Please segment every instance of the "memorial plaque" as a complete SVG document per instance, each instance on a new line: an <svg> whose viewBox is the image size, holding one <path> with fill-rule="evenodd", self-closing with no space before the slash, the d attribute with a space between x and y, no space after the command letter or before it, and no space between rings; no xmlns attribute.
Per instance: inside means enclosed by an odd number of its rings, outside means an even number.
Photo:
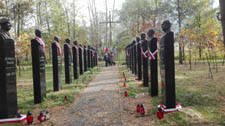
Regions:
<svg viewBox="0 0 225 126"><path fill-rule="evenodd" d="M64 46L64 56L65 70L65 82L66 84L70 84L72 82L71 78L72 80L71 75L71 57L72 59L71 54L71 46L67 43L65 43Z"/></svg>
<svg viewBox="0 0 225 126"><path fill-rule="evenodd" d="M43 48L39 41L35 39L33 39L32 41L31 39L31 44L32 62L33 77L33 81L34 99L34 104L36 104L41 103L46 96L46 88L45 71L45 54L43 50Z"/></svg>
<svg viewBox="0 0 225 126"><path fill-rule="evenodd" d="M52 56L53 72L53 87L54 91L58 91L62 89L61 82L61 66L62 68L61 59L61 49L58 49L61 47L57 47L60 45L56 42L52 43Z"/></svg>
<svg viewBox="0 0 225 126"><path fill-rule="evenodd" d="M78 48L75 44L72 49L73 51L73 65L74 75L74 79L78 79L79 78L78 69L78 58L79 52L78 54L79 50Z"/></svg>
<svg viewBox="0 0 225 126"><path fill-rule="evenodd" d="M12 118L16 116L18 110L17 105L17 98L16 79L16 64L15 55L14 40L12 39L2 39L0 35L0 37L0 79L0 119L8 118Z"/></svg>

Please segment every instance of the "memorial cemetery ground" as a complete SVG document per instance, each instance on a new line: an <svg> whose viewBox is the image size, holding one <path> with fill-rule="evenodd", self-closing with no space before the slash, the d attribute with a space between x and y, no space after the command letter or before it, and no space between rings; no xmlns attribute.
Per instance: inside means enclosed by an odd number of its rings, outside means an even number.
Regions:
<svg viewBox="0 0 225 126"><path fill-rule="evenodd" d="M23 113L27 113L27 111L32 111L36 109L41 110L47 110L52 109L52 107L60 106L71 103L74 101L87 85L94 77L98 72L103 64L104 63L99 63L99 66L92 69L91 68L89 72L85 72L83 76L82 74L78 80L72 80L72 84L65 84L65 81L64 66L62 66L62 72L61 76L62 80L61 79L62 85L62 90L57 92L53 92L53 80L52 67L51 63L50 63L46 65L46 86L47 96L43 103L34 105L33 100L33 88L32 71L32 67L30 66L25 66L21 67L21 74L17 73L17 89L18 95L17 93L18 99L18 107L20 112ZM66 97L67 95L68 99L69 100L64 100L65 95ZM39 114L38 113L34 113L34 116Z"/></svg>
<svg viewBox="0 0 225 126"><path fill-rule="evenodd" d="M223 66L221 60L218 64L218 72L214 69L212 69L213 73L213 79L209 79L208 75L209 69L206 61L204 64L203 62L192 65L192 70L190 70L188 64L179 65L177 59L175 64L176 72L176 97L177 103L181 104L183 108L182 108L181 112L177 112L165 114L163 119L159 120L156 115L157 109L157 105L161 104L161 86L160 75L159 78L159 97L149 97L148 87L140 87L141 82L136 81L135 78L136 78L127 67L128 66L122 65L120 67L120 74L121 80L120 84L121 88L121 96L124 96L124 91L128 91L128 97L123 97L124 101L129 102L124 105L124 109L128 110L127 114L125 114L126 118L125 122L131 125L150 126L148 125L159 126L221 126L225 126L225 92L224 94L225 86L224 78L225 72L225 66ZM139 118L136 113L135 115L136 105L143 102L146 110L146 116ZM124 80L123 77L123 71L127 78L126 87L123 87Z"/></svg>

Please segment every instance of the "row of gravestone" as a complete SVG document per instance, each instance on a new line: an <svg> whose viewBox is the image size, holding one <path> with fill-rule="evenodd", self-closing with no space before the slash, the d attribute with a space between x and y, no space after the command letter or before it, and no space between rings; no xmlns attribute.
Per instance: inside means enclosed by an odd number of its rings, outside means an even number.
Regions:
<svg viewBox="0 0 225 126"><path fill-rule="evenodd" d="M14 41L12 37L10 36L9 31L11 28L11 24L9 20L5 18L0 19L0 27L1 25L0 34L0 45L1 43L0 50L0 119L11 118L16 117L18 111L17 102L16 76L16 65L15 52ZM80 44L78 48L76 40L72 48L70 44L69 39L66 39L66 43L64 45L64 52L65 74L65 83L70 84L72 79L71 78L71 65L73 62L74 75L74 79L78 79L78 63L77 61L79 56L79 64L80 76L90 68L97 66L97 52L93 47L88 46L88 50L85 45L83 46ZM34 102L36 104L41 103L44 97L46 97L46 91L45 68L45 45L41 38L41 30L35 30L36 37L31 40L32 67L33 75L33 80ZM53 81L54 91L58 91L61 90L61 69L62 65L61 56L62 52L60 47L58 38L54 36L54 41L52 44L52 52L53 74Z"/></svg>
<svg viewBox="0 0 225 126"><path fill-rule="evenodd" d="M136 80L143 81L143 86L145 87L149 87L149 93L153 96L158 96L158 72L157 53L158 55L157 39L154 35L155 31L151 28L147 33L149 40L146 39L146 34L144 33L141 34L141 39L138 37L130 44L125 48L126 56L126 63L128 67L132 72L133 74L137 75L137 76ZM174 53L174 33L170 30L171 26L171 23L167 20L162 23L162 30L166 33L161 37L160 42L160 46L159 50L160 58L160 66L161 84L163 103L168 109L172 108L176 108L175 86ZM149 68L149 61L150 63L150 71ZM150 81L150 86L149 83L149 79ZM149 78L149 74L150 72L150 76Z"/></svg>

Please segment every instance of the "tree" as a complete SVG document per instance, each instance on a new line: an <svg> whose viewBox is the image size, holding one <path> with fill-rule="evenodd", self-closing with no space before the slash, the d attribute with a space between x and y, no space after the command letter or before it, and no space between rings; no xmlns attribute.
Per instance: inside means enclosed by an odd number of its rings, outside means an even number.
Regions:
<svg viewBox="0 0 225 126"><path fill-rule="evenodd" d="M224 47L225 45L225 1L223 0L219 0L220 6L220 10L221 16L220 21L221 19L223 33L224 41Z"/></svg>

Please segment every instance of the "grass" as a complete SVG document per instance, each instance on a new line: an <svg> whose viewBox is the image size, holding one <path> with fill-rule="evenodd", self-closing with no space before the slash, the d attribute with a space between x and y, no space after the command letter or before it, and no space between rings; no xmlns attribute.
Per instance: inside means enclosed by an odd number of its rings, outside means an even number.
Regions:
<svg viewBox="0 0 225 126"><path fill-rule="evenodd" d="M160 120L155 118L157 109L157 107L151 108L147 108L151 110L150 118L156 119L152 123L152 125L159 126L225 126L225 84L224 78L225 72L225 67L219 64L219 72L217 72L213 68L213 73L214 79L208 79L208 65L203 63L192 64L192 70L189 70L189 66L181 65L177 64L177 60L176 62L176 101L181 104L183 108L181 112L177 112L168 114L166 114L164 119ZM134 77L128 69L124 64L124 62L120 62L120 70L119 68L122 80L122 73L125 72L127 79L127 86L126 90L128 91L128 96L134 97L139 93L144 92L148 92L148 88L138 87L140 83L135 81ZM156 106L161 103L161 95L160 74L159 77L159 97L154 97L150 99L150 103L154 106Z"/></svg>
<svg viewBox="0 0 225 126"><path fill-rule="evenodd" d="M32 67L30 66L23 67L20 72L21 72L21 74L17 73L17 87L18 107L20 112L23 113L27 113L27 111L31 111L35 109L35 108L39 108L43 109L52 107L59 106L71 103L75 100L77 95L82 92L82 91L87 85L94 77L96 73L100 70L103 65L103 63L99 63L98 67L92 68L94 69L89 69L89 72L85 72L81 77L80 75L78 80L72 80L72 84L65 84L64 67L63 65L62 68L62 72L61 77L62 81L62 90L57 92L53 92L53 78L52 67L50 64L46 66L46 89L47 95L43 102L39 104L34 105L33 100L34 100L33 95L33 88L32 71ZM66 102L64 99L65 95L66 97L67 95L68 99Z"/></svg>

